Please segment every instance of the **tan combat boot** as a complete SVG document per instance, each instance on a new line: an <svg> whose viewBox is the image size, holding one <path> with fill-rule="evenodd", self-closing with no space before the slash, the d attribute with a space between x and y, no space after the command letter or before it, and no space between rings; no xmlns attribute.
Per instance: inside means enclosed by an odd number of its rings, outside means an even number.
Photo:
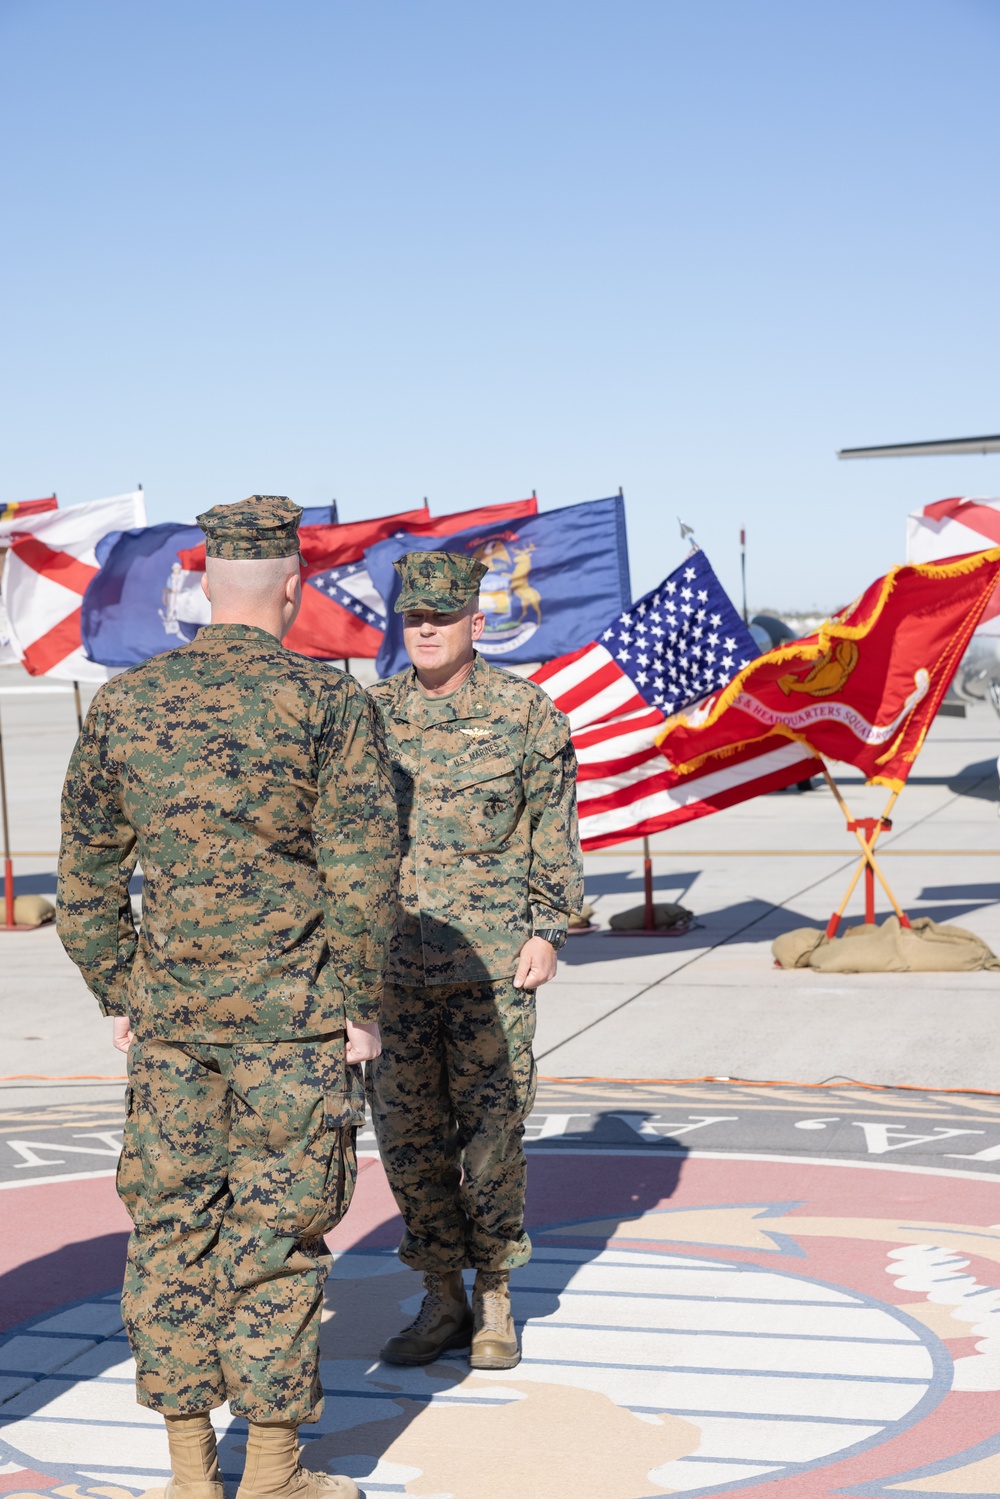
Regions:
<svg viewBox="0 0 1000 1499"><path fill-rule="evenodd" d="M224 1491L217 1458L216 1437L207 1411L191 1415L165 1417L172 1477L165 1488L165 1499L224 1499Z"/></svg>
<svg viewBox="0 0 1000 1499"><path fill-rule="evenodd" d="M473 1315L466 1295L461 1271L446 1272L425 1272L424 1277L425 1296L417 1317L410 1325L388 1340L381 1350L380 1357L383 1361L398 1365L422 1365L435 1360L448 1349L469 1347L473 1329Z"/></svg>
<svg viewBox="0 0 1000 1499"><path fill-rule="evenodd" d="M481 1270L477 1272L473 1295L474 1330L470 1354L470 1367L474 1369L507 1369L518 1365L521 1355L510 1309L508 1272L502 1271L489 1272Z"/></svg>
<svg viewBox="0 0 1000 1499"><path fill-rule="evenodd" d="M247 1453L243 1478L237 1492L237 1499L361 1499L361 1493L354 1481L348 1477L304 1470L300 1466L296 1423L259 1423L251 1421L248 1425Z"/></svg>

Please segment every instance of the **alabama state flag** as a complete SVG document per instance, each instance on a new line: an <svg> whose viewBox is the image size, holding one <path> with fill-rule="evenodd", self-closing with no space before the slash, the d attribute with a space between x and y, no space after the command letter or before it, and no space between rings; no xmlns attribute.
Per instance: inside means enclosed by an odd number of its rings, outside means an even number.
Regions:
<svg viewBox="0 0 1000 1499"><path fill-rule="evenodd" d="M741 670L723 690L706 698L694 708L668 718L656 741L675 772L690 773L706 763L738 754L757 741L776 734L798 741L815 752L857 767L871 781L901 790L958 664L1000 577L1000 547L934 564L898 566L874 582L854 604L831 618L817 633L771 651Z"/></svg>

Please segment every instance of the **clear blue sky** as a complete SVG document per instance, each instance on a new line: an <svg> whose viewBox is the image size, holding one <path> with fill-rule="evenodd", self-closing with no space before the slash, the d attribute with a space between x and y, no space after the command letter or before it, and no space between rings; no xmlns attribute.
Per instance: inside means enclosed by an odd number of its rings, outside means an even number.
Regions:
<svg viewBox="0 0 1000 1499"><path fill-rule="evenodd" d="M635 593L655 584L683 556L675 516L686 519L738 598L738 527L748 526L751 606L835 608L903 554L905 511L949 494L1000 494L1000 457L837 463L837 446L1000 431L1000 88L1000 5L991 0L507 0L499 6L460 0L0 0L0 202L4 207L0 501L57 491L65 505L145 484L151 520L186 519L204 506L258 492L285 492L305 505L336 496L346 520L429 500L437 512L537 493L545 509L625 489Z"/></svg>

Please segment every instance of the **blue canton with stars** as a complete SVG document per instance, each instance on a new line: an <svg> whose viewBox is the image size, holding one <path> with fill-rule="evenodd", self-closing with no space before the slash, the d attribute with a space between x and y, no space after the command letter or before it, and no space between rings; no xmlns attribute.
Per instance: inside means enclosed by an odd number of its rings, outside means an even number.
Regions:
<svg viewBox="0 0 1000 1499"><path fill-rule="evenodd" d="M308 583L323 595L332 599L358 618L380 630L385 631L384 603L381 609L373 607L375 597L368 577L366 564L360 563L344 564L309 578ZM360 593L353 592L350 585L353 580L360 589Z"/></svg>
<svg viewBox="0 0 1000 1499"><path fill-rule="evenodd" d="M757 645L718 580L704 552L696 549L661 585L620 616L598 638L646 700L670 715L726 685L738 672L760 654Z"/></svg>

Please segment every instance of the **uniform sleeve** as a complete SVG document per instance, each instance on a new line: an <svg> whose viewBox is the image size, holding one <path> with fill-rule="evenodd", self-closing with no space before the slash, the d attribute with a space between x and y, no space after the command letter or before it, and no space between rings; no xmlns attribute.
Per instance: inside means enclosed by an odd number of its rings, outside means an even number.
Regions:
<svg viewBox="0 0 1000 1499"><path fill-rule="evenodd" d="M138 945L128 888L136 863L136 838L122 811L116 775L108 769L104 752L106 722L99 696L91 707L71 758L63 789L61 808L61 842L58 871L57 928L64 949L80 970L104 1015L126 1015L126 985Z"/></svg>
<svg viewBox="0 0 1000 1499"><path fill-rule="evenodd" d="M566 930L569 915L583 905L583 874L576 805L576 760L566 717L544 699L533 709L522 775L531 827L531 855L529 871L529 894L533 930Z"/></svg>
<svg viewBox="0 0 1000 1499"><path fill-rule="evenodd" d="M337 705L327 712L320 750L319 787L313 830L317 864L324 889L326 932L333 963L344 992L346 1018L356 1022L377 1021L390 941L393 933L399 860L398 825L384 735L379 715L360 688L351 681L348 691L337 694Z"/></svg>

